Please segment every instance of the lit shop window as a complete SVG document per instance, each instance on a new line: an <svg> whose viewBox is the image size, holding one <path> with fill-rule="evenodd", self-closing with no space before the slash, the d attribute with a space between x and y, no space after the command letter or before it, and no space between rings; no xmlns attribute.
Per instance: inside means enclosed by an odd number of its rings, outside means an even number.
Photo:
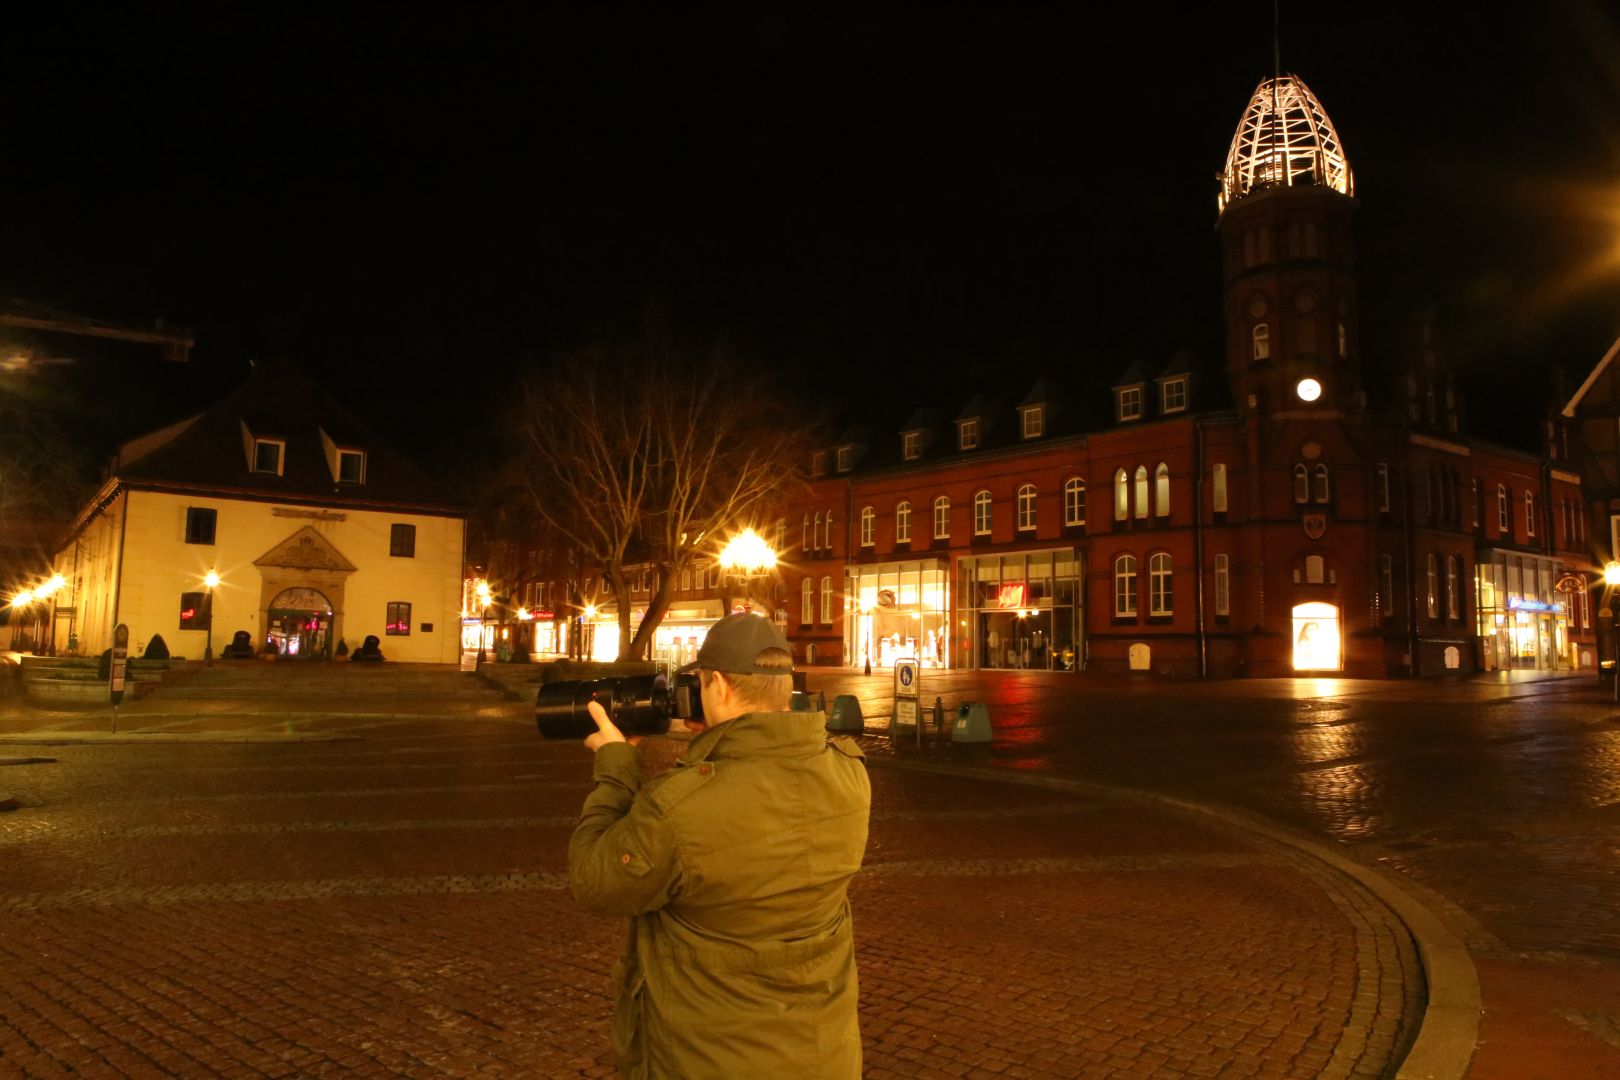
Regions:
<svg viewBox="0 0 1620 1080"><path fill-rule="evenodd" d="M1294 669L1300 671L1338 670L1341 666L1340 653L1340 625L1338 609L1332 605L1318 602L1297 605L1293 610Z"/></svg>

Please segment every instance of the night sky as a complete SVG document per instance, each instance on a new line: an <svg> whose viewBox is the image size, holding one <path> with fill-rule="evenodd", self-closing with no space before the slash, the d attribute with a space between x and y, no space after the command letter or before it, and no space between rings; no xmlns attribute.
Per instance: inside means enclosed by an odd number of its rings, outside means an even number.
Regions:
<svg viewBox="0 0 1620 1080"><path fill-rule="evenodd" d="M8 14L0 116L0 293L103 318L191 324L201 341L187 370L161 370L153 350L54 340L55 351L87 359L57 378L137 381L147 391L97 430L148 426L239 377L249 356L294 355L424 464L452 469L470 464L513 374L654 309L696 340L720 340L833 407L926 399L935 380L964 372L1017 379L1027 370L1068 370L1105 386L1133 360L1187 345L1218 357L1221 300L1214 234L1216 177L1247 97L1272 68L1272 4L1222 5L1075 5L1014 11L962 5L768 10L581 5L582 10L297 13L227 4L193 14ZM1356 175L1365 361L1373 374L1402 352L1414 313L1432 308L1444 357L1467 373L1476 433L1520 442L1533 426L1513 411L1543 393L1555 364L1579 381L1620 329L1620 143L1620 23L1601 5L1282 5L1282 63L1315 90L1338 129Z"/></svg>

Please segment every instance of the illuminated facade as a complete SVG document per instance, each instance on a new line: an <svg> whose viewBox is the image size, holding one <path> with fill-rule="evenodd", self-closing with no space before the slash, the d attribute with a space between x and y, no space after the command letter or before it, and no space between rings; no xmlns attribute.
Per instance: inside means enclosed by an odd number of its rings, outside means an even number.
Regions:
<svg viewBox="0 0 1620 1080"><path fill-rule="evenodd" d="M1237 675L1339 674L1373 676L1522 668L1578 668L1595 664L1594 612L1578 588L1592 573L1579 478L1553 422L1546 455L1528 455L1467 436L1455 387L1425 338L1411 368L1374 398L1363 384L1353 228L1355 184L1343 146L1322 105L1299 78L1286 74L1257 86L1233 136L1218 197L1226 339L1221 373L1185 355L1127 367L1098 398L1058 388L1087 377L1079 370L893 418L843 430L814 454L810 498L785 509L781 531L798 535L782 574L789 596L801 600L787 627L801 663L882 667L905 655L953 668Z"/></svg>

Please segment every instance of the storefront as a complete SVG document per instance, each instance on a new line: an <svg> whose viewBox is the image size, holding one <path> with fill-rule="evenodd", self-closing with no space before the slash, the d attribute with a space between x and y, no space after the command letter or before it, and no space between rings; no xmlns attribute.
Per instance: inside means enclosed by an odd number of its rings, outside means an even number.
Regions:
<svg viewBox="0 0 1620 1080"><path fill-rule="evenodd" d="M953 665L961 668L1080 670L1084 653L1082 595L1082 558L1073 548L963 558L958 562L957 648Z"/></svg>
<svg viewBox="0 0 1620 1080"><path fill-rule="evenodd" d="M1475 573L1479 637L1483 670L1514 669L1550 670L1573 667L1574 660L1569 635L1569 594L1557 592L1554 586L1564 572L1557 558L1493 549L1481 552Z"/></svg>
<svg viewBox="0 0 1620 1080"><path fill-rule="evenodd" d="M951 659L948 606L948 564L943 561L930 560L853 566L847 568L846 594L851 601L846 610L845 640L848 663L862 667L869 660L874 669L888 669L901 658L915 658L928 668L948 667Z"/></svg>

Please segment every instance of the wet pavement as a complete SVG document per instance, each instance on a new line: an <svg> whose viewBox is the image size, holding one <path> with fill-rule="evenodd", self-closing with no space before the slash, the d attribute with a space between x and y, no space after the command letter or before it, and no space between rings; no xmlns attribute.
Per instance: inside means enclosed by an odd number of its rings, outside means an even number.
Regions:
<svg viewBox="0 0 1620 1080"><path fill-rule="evenodd" d="M989 748L885 736L889 678L812 672L810 688L862 698L875 764L977 769L1046 788L878 768L871 866L855 884L870 1076L1391 1075L1425 998L1398 920L1350 877L1240 826L1268 821L1399 886L1467 944L1483 992L1484 1016L1468 1076L1620 1076L1620 711L1591 679L1500 677L1415 682L1292 680L1199 683L1019 672L925 675L923 705L985 702L997 735ZM0 950L58 997L89 967L81 936L102 956L109 919L147 942L142 962L162 958L164 934L230 928L231 940L160 964L167 979L263 952L286 963L246 978L202 974L167 996L170 1023L127 1020L169 1046L214 992L243 995L262 981L272 989L259 1005L234 999L214 1025L248 1010L271 1059L208 1058L227 1075L301 1075L350 1067L385 1073L595 1075L604 1065L606 1001L601 995L618 930L575 915L559 882L561 846L589 773L572 749L532 741L524 707L480 692L389 694L380 683L337 695L316 679L272 692L156 696L124 710L121 741L106 742L107 714L44 714L0 701L0 756L55 755L57 763L0 769L21 808L1 815ZM387 1032L342 1033L318 1016L362 1016L392 1000L409 1022ZM1189 801L1226 814L1194 819L1165 806L1114 797L1110 784ZM130 729L261 742L141 746ZM0 1055L21 1052L5 1037L47 1017L0 1011ZM459 1032L466 1040L412 1042L421 1031ZM134 959L121 984L150 991ZM511 941L534 963L515 971Z"/></svg>

